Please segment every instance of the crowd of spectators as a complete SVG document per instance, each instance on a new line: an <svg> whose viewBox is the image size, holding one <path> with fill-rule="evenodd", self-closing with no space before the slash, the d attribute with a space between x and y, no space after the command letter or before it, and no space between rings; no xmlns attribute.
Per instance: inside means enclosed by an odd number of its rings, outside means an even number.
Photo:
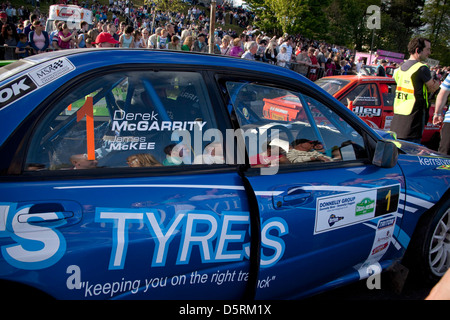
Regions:
<svg viewBox="0 0 450 320"><path fill-rule="evenodd" d="M353 52L347 48L306 38L300 35L270 36L262 30L254 29L251 23L256 17L250 12L240 7L234 8L226 1L216 8L215 33L210 35L209 9L191 2L186 12L164 12L155 9L154 4L146 1L146 5L137 7L129 0L109 0L109 5L103 5L95 1L91 4L86 0L79 3L75 0L70 2L90 9L95 17L93 26L89 26L86 22L82 22L78 30L72 29L64 22L55 22L54 30L49 33L45 31L46 15L39 10L39 0L29 0L34 9L31 13L26 6L16 8L10 3L0 4L0 26L1 30L0 45L4 47L0 54L0 59L17 59L51 50L113 46L119 47L165 49L204 52L209 52L209 37L214 37L212 53L262 61L292 69L314 81L324 76L354 74L360 73L362 61L355 61ZM434 67L433 71L436 77L444 79L449 72L449 68ZM375 56L375 60L368 63L380 66L390 65L389 61L377 60ZM225 29L226 24L240 27ZM242 33L235 33L238 28L244 29Z"/></svg>

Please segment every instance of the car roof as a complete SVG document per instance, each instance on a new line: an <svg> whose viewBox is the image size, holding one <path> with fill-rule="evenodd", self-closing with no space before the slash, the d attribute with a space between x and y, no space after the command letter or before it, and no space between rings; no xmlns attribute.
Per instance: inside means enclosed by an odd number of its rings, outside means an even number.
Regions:
<svg viewBox="0 0 450 320"><path fill-rule="evenodd" d="M88 65L92 68L104 67L129 63L155 64L180 65L196 65L218 67L248 69L259 72L274 73L282 76L295 77L302 82L307 80L297 73L285 68L258 61L252 61L236 57L225 56L221 55L192 52L151 49L107 48L86 48L84 49L74 49L62 50L31 56L27 58L21 59L14 63L0 69L0 84L5 81L9 82L11 77L24 73L38 65L44 64L59 58L69 58L75 67Z"/></svg>
<svg viewBox="0 0 450 320"><path fill-rule="evenodd" d="M395 84L395 80L393 78L377 76L368 76L362 75L364 76L356 75L340 75L338 76L332 76L324 78L322 79L338 79L347 80L353 82L357 81L358 82L380 81L381 82L394 82Z"/></svg>

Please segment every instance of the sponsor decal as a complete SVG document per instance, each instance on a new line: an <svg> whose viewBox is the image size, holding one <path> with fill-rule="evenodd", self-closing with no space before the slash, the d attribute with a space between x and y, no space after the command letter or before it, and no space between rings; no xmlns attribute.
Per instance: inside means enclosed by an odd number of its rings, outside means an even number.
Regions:
<svg viewBox="0 0 450 320"><path fill-rule="evenodd" d="M36 84L32 80L28 75L22 77L1 87L0 90L0 109L7 105L19 99L37 88Z"/></svg>
<svg viewBox="0 0 450 320"><path fill-rule="evenodd" d="M32 70L28 75L33 79L37 86L41 87L46 85L50 83L72 71L76 69L74 66L68 59L63 57L64 58L59 58L46 63L36 69Z"/></svg>
<svg viewBox="0 0 450 320"><path fill-rule="evenodd" d="M442 169L441 167L445 168L445 166L450 166L450 159L446 158L438 158L430 157L418 156L419 164L423 166L435 166L440 168L438 169Z"/></svg>
<svg viewBox="0 0 450 320"><path fill-rule="evenodd" d="M344 219L344 217L339 217L333 214L331 214L328 220L328 223L330 227L334 225L335 223Z"/></svg>
<svg viewBox="0 0 450 320"><path fill-rule="evenodd" d="M42 87L54 81L72 71L75 70L75 66L66 58L59 58L45 63L33 69L28 74L5 85L0 88L0 109L25 96L37 88Z"/></svg>
<svg viewBox="0 0 450 320"><path fill-rule="evenodd" d="M176 265L184 265L190 262L192 250L197 249L200 253L202 263L209 263L231 261L241 261L249 256L249 243L245 243L246 231L233 231L233 225L249 225L249 214L245 212L224 213L220 216L211 211L179 211L166 226L160 224L161 219L157 210L96 208L96 221L100 223L110 223L112 227L112 249L109 269L123 269L125 264L128 245L128 224L133 223L145 223L155 242L151 267L165 267L169 251L178 250ZM289 232L286 221L280 218L272 218L262 223L261 234L262 247L270 250L272 255L261 254L261 267L270 267L280 260L284 253L285 244L281 237ZM174 249L172 242L175 236L181 236L179 247ZM241 244L238 250L230 250L231 245ZM201 227L202 232L198 231Z"/></svg>
<svg viewBox="0 0 450 320"><path fill-rule="evenodd" d="M114 113L112 125L112 131L128 132L129 131L133 132L138 131L142 132L151 131L170 131L183 130L193 131L197 126L201 131L207 122L201 121L163 121L159 122L158 113L153 111L150 113L127 113L122 110L118 110Z"/></svg>
<svg viewBox="0 0 450 320"><path fill-rule="evenodd" d="M379 265L378 263L389 248L391 242L393 238L395 227L396 221L396 217L388 216L386 218L382 218L378 220L374 239L370 252L365 262L358 266L356 266L360 275L360 279L366 278L371 275L367 273L368 266Z"/></svg>
<svg viewBox="0 0 450 320"><path fill-rule="evenodd" d="M364 198L362 201L356 204L356 215L362 215L374 212L375 206L375 200L373 200L369 198Z"/></svg>
<svg viewBox="0 0 450 320"><path fill-rule="evenodd" d="M191 263L191 256L194 251L200 253L201 263L239 262L249 258L250 250L250 224L248 212L225 212L220 215L212 211L179 211L173 216L172 220L164 224L158 210L153 209L107 208L97 208L95 218L99 229L107 228L111 230L111 242L109 270L125 269L129 242L129 228L131 224L138 224L147 227L141 232L149 234L149 241L154 242L154 251L149 253L152 258L151 267L166 267L169 253L176 255L175 265L183 265ZM43 215L29 214L30 204L19 208L13 203L0 204L0 237L10 237L15 243L1 246L2 257L11 265L19 269L36 270L48 267L58 262L66 252L65 238L58 228L66 223L62 211ZM288 226L284 218L274 217L261 223L261 267L266 268L274 265L282 258L285 250L285 241L281 238L289 232Z"/></svg>
<svg viewBox="0 0 450 320"><path fill-rule="evenodd" d="M4 259L11 265L19 269L34 270L46 268L56 263L64 254L66 250L66 243L64 238L57 228L65 223L64 219L60 219L63 212L51 212L44 215L29 214L30 205L17 208L13 202L8 204L0 204L0 219L2 222L0 225L0 237L11 237L16 243L1 246L1 252ZM55 221L50 225L44 226L38 224L47 221Z"/></svg>
<svg viewBox="0 0 450 320"><path fill-rule="evenodd" d="M356 108L355 106L352 110L355 114L361 117L366 117L364 116L373 117L380 117L382 113L382 109L380 108L375 108L358 106ZM359 98L358 101L359 101L363 100ZM369 99L369 101L373 101L371 100Z"/></svg>
<svg viewBox="0 0 450 320"><path fill-rule="evenodd" d="M316 213L314 234L326 232L360 223L386 214L396 212L398 207L400 191L400 185L392 185L392 186L370 189L365 191L351 192L341 194L334 196L330 196L318 198L316 204Z"/></svg>

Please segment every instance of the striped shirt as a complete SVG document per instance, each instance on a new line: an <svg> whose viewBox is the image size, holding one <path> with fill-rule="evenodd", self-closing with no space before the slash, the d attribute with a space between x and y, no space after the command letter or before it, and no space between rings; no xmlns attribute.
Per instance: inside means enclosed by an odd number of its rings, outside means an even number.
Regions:
<svg viewBox="0 0 450 320"><path fill-rule="evenodd" d="M447 75L446 79L445 79L440 86L441 90L450 91L450 76ZM445 114L444 121L445 122L450 123L450 107Z"/></svg>

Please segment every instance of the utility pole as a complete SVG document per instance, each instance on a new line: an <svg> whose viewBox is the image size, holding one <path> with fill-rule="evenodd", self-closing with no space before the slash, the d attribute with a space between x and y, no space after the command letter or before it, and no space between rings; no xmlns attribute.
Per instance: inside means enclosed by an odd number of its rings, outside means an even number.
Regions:
<svg viewBox="0 0 450 320"><path fill-rule="evenodd" d="M215 18L216 4L216 0L211 0L210 7L210 22L209 41L209 53L214 53L214 42L215 38L214 34L215 28Z"/></svg>

